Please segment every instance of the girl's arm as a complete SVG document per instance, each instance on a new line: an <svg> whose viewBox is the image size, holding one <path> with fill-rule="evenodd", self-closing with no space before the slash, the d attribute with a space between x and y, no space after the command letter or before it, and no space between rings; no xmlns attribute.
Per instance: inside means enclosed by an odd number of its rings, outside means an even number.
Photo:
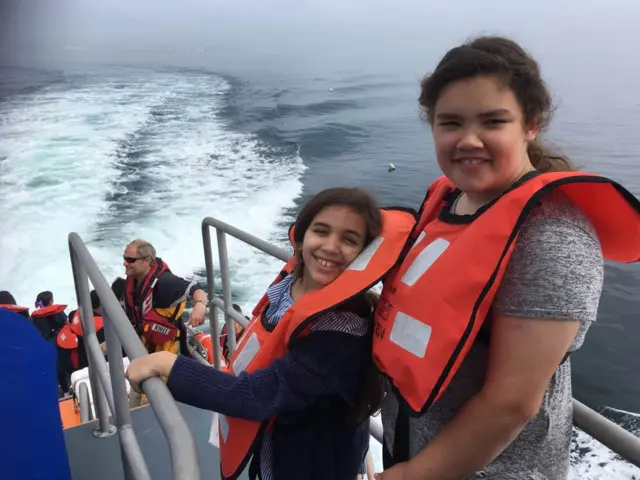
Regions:
<svg viewBox="0 0 640 480"><path fill-rule="evenodd" d="M290 352L266 368L237 376L201 364L187 357L179 356L170 370L167 385L176 400L200 408L215 411L226 415L259 421L268 419L279 413L303 409L323 395L339 394L348 400L356 396L370 355L367 342L356 336L336 331L315 331L296 341Z"/></svg>

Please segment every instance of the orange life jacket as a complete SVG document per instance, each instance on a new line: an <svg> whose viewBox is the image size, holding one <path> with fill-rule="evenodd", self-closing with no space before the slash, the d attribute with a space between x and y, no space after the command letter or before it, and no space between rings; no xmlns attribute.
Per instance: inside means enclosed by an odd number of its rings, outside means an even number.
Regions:
<svg viewBox="0 0 640 480"><path fill-rule="evenodd" d="M34 326L38 329L45 339L49 340L60 331L61 328L53 322L53 317L58 314L63 313L67 306L68 305L53 304L48 306L39 308L33 311L31 315L31 320Z"/></svg>
<svg viewBox="0 0 640 480"><path fill-rule="evenodd" d="M447 222L454 186L443 176L431 186L421 212L421 218L411 236L413 244L401 263L387 276L377 309L373 350L375 363L391 380L407 413L422 414L438 399L449 384L472 345L485 320L514 248L521 226L543 196L552 190L559 190L580 208L592 222L597 232L605 259L621 262L634 262L640 259L640 202L620 185L604 177L580 172L556 172L529 176L475 215L471 223L463 223L459 216Z"/></svg>
<svg viewBox="0 0 640 480"><path fill-rule="evenodd" d="M75 310L70 317L70 328L73 333L80 337L84 336L83 335L83 327L80 316L79 310ZM95 328L95 332L98 333L104 326L102 317L94 314L93 317Z"/></svg>
<svg viewBox="0 0 640 480"><path fill-rule="evenodd" d="M246 329L229 363L227 371L237 376L244 372L250 373L268 366L288 353L290 343L308 332L315 315L335 307L365 292L379 281L392 268L401 252L415 223L415 215L405 211L383 210L383 231L351 264L336 280L321 289L301 296L282 316L276 325L269 324L266 316L269 300L265 294L252 313L253 317ZM244 469L260 442L263 434L275 419L262 422L219 415L219 425L221 472L223 479L236 479ZM273 283L277 283L293 271L295 264L295 255L286 265Z"/></svg>
<svg viewBox="0 0 640 480"><path fill-rule="evenodd" d="M70 316L71 321L69 325L65 325L60 331L57 336L57 343L59 347L70 351L69 353L72 367L76 371L80 365L79 348L78 350L79 341L79 337L83 337L83 329L78 310L75 310ZM103 327L103 321L102 317L94 315L95 332L98 333Z"/></svg>
<svg viewBox="0 0 640 480"><path fill-rule="evenodd" d="M213 351L213 344L210 333L199 332L195 335L195 339L199 344L201 348L197 348L198 352L204 357L205 354L208 361L212 366L214 362ZM226 360L222 354L222 349L221 351L220 357L221 363L221 368L226 370Z"/></svg>
<svg viewBox="0 0 640 480"><path fill-rule="evenodd" d="M180 301L174 306L164 309L157 309L153 307L153 294L154 288L160 276L170 270L166 263L157 257L156 262L146 276L139 288L140 294L138 298L138 303L134 303L135 279L131 276L126 277L125 294L125 309L130 320L136 329L141 332L147 343L155 346L162 345L166 342L175 340L180 333L175 321L180 318L186 304L185 300Z"/></svg>
<svg viewBox="0 0 640 480"><path fill-rule="evenodd" d="M79 367L78 337L74 332L73 332L70 325L65 325L60 331L57 336L57 345L61 348L69 351L69 356L72 368L75 372Z"/></svg>
<svg viewBox="0 0 640 480"><path fill-rule="evenodd" d="M0 304L0 308L16 312L28 318L28 313L29 309L30 308L21 306L9 304Z"/></svg>
<svg viewBox="0 0 640 480"><path fill-rule="evenodd" d="M39 308L33 311L31 315L32 318L41 318L58 314L64 312L68 305L54 304L48 306Z"/></svg>

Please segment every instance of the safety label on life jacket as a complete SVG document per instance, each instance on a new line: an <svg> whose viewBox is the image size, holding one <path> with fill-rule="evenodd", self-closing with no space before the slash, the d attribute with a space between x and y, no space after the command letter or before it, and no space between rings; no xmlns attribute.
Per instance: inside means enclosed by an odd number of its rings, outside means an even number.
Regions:
<svg viewBox="0 0 640 480"><path fill-rule="evenodd" d="M391 341L419 358L424 358L432 330L430 326L417 320L402 312L398 312L395 317L393 323L390 336Z"/></svg>
<svg viewBox="0 0 640 480"><path fill-rule="evenodd" d="M169 335L171 331L169 328L156 323L155 323L151 325L151 330L161 334L164 335Z"/></svg>

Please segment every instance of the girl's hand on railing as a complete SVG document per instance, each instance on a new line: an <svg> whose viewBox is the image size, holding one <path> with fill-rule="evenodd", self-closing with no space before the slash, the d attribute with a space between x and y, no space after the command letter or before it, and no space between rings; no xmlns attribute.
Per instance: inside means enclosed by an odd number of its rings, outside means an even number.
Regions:
<svg viewBox="0 0 640 480"><path fill-rule="evenodd" d="M132 360L128 367L125 376L129 382L133 390L138 393L144 393L139 385L144 381L155 376L168 377L171 370L176 360L177 356L169 352L163 351L154 353Z"/></svg>

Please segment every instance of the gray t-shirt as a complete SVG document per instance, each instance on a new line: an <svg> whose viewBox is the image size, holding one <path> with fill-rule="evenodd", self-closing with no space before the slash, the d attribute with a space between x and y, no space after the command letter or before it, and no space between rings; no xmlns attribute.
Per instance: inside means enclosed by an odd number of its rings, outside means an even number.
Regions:
<svg viewBox="0 0 640 480"><path fill-rule="evenodd" d="M603 256L595 230L585 215L566 197L559 193L551 193L545 197L523 225L504 277L491 310L511 317L538 318L542 321L580 321L581 325L569 351L580 349L591 322L595 321L603 282ZM539 413L525 427L517 438L492 462L471 478L488 478L494 480L558 480L567 478L569 469L569 457L572 426L572 396L570 359L557 369L546 390ZM410 456L416 455L456 413L461 406L482 387L488 356L488 346L479 340L473 346L446 391L424 416L410 419ZM397 399L391 394L385 398L382 408L382 420L386 445L391 452L398 406Z"/></svg>

